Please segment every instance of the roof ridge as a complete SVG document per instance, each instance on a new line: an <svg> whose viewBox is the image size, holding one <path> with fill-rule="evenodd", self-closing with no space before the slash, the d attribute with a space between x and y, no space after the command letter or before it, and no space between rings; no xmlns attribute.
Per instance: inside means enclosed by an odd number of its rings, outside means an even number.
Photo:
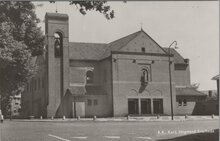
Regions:
<svg viewBox="0 0 220 141"><path fill-rule="evenodd" d="M140 30L143 32L155 43L164 51L165 54L167 52L163 49L164 48L160 46L152 37L143 30Z"/></svg>
<svg viewBox="0 0 220 141"><path fill-rule="evenodd" d="M121 40L130 36L138 33L138 32L142 32L141 31L137 31L137 32L132 33L128 35L122 37L113 41L108 43L109 44L110 44L117 41Z"/></svg>
<svg viewBox="0 0 220 141"><path fill-rule="evenodd" d="M135 38L140 34L136 34L139 32L142 32L140 31L133 33L134 36L135 34L135 36L131 38L133 39L131 39L123 45L122 44L120 48L119 49L119 50L123 48L125 46ZM128 34L128 36L129 36L129 35ZM131 35L132 35L132 34L131 34Z"/></svg>
<svg viewBox="0 0 220 141"><path fill-rule="evenodd" d="M75 43L88 44L96 44L107 45L109 43L99 43L87 42L68 42L71 43Z"/></svg>

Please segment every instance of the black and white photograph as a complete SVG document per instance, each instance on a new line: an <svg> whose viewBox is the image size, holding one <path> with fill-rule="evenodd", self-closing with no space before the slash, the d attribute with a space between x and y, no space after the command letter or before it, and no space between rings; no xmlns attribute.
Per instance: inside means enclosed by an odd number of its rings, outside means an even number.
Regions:
<svg viewBox="0 0 220 141"><path fill-rule="evenodd" d="M86 1L0 1L0 141L219 141L219 23L219 1Z"/></svg>

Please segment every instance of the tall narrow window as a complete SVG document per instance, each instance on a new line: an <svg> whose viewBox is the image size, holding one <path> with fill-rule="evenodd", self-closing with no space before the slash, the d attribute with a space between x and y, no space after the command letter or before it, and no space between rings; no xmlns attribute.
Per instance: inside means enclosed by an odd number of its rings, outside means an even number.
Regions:
<svg viewBox="0 0 220 141"><path fill-rule="evenodd" d="M98 105L98 100L96 99L94 99L94 106Z"/></svg>
<svg viewBox="0 0 220 141"><path fill-rule="evenodd" d="M187 106L187 100L185 98L183 101L183 106Z"/></svg>
<svg viewBox="0 0 220 141"><path fill-rule="evenodd" d="M143 47L142 46L141 50L144 54L145 51L145 48Z"/></svg>
<svg viewBox="0 0 220 141"><path fill-rule="evenodd" d="M41 81L39 77L38 79L38 89L42 88L41 87Z"/></svg>
<svg viewBox="0 0 220 141"><path fill-rule="evenodd" d="M181 106L182 106L182 100L180 98L178 101L178 105Z"/></svg>
<svg viewBox="0 0 220 141"><path fill-rule="evenodd" d="M33 90L33 80L31 78L30 85L30 92L34 91Z"/></svg>
<svg viewBox="0 0 220 141"><path fill-rule="evenodd" d="M42 77L42 88L46 87L45 86L45 79L46 78Z"/></svg>
<svg viewBox="0 0 220 141"><path fill-rule="evenodd" d="M104 81L106 84L107 80L107 73L105 69L104 71Z"/></svg>
<svg viewBox="0 0 220 141"><path fill-rule="evenodd" d="M149 74L148 70L144 69L146 70L143 70L143 74L145 82L148 82L149 80Z"/></svg>
<svg viewBox="0 0 220 141"><path fill-rule="evenodd" d="M37 82L35 78L34 80L34 92L37 88L36 84L37 86Z"/></svg>
<svg viewBox="0 0 220 141"><path fill-rule="evenodd" d="M88 71L86 74L86 83L89 84L93 83L93 72L92 71Z"/></svg>
<svg viewBox="0 0 220 141"><path fill-rule="evenodd" d="M88 106L91 106L92 104L92 100L90 99L88 99Z"/></svg>
<svg viewBox="0 0 220 141"><path fill-rule="evenodd" d="M62 44L63 46L62 41L62 34L57 32L57 33L54 34L54 47L55 57L59 57L62 56Z"/></svg>
<svg viewBox="0 0 220 141"><path fill-rule="evenodd" d="M141 82L144 83L151 81L150 80L150 75L148 70L147 69L143 69L142 71Z"/></svg>
<svg viewBox="0 0 220 141"><path fill-rule="evenodd" d="M29 92L29 83L27 82L26 88L27 86L27 92Z"/></svg>

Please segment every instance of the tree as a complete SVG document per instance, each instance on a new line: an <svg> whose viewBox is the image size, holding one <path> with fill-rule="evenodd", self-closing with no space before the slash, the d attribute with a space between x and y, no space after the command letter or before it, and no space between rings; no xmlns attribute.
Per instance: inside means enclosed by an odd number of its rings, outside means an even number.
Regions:
<svg viewBox="0 0 220 141"><path fill-rule="evenodd" d="M31 76L36 72L37 68L32 62L33 57L43 54L44 41L44 37L43 33L39 27L36 26L39 20L36 16L34 10L34 5L30 2L20 2L6 1L2 1L0 4L0 92L1 96L0 103L0 109L2 109L3 114L8 115L8 108L10 101L10 96L15 94L19 92L24 86Z"/></svg>
<svg viewBox="0 0 220 141"><path fill-rule="evenodd" d="M43 33L39 27L36 26L39 20L36 16L35 11L34 12L35 6L30 2L22 2L4 1L0 3L0 91L1 95L6 94L4 95L12 94L12 92L19 90L19 88L23 87L25 83L34 73L37 68L31 63L32 57L43 54L44 41L44 37Z"/></svg>
<svg viewBox="0 0 220 141"><path fill-rule="evenodd" d="M106 19L108 19L109 20L114 18L114 10L111 10L110 6L108 4L107 6L107 1L70 1L69 5L74 5L78 7L80 13L84 15L86 15L87 11L95 10L96 11L104 15ZM55 3L55 1L50 1L51 3Z"/></svg>
<svg viewBox="0 0 220 141"><path fill-rule="evenodd" d="M29 1L21 1L23 2L15 1L1 1L0 4L0 89L1 99L4 99L4 104L8 102L10 96L17 93L22 90L28 80L34 75L37 70L37 66L32 62L33 58L37 56L42 55L44 51L45 38L41 29L37 25L40 21L37 17L35 13L35 7L33 3ZM71 1L69 5L75 5L80 7L79 12L85 15L86 11L95 10L105 15L106 19L112 19L114 16L114 10L110 11L110 6L106 6L106 2L102 1Z"/></svg>

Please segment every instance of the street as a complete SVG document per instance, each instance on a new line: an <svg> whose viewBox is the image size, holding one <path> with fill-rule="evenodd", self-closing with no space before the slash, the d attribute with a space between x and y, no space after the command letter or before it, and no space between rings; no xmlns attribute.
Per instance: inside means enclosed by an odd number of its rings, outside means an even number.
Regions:
<svg viewBox="0 0 220 141"><path fill-rule="evenodd" d="M111 121L104 122L88 121L78 121L70 122L66 121L52 122L31 122L33 121L25 122L21 120L19 121L6 121L0 125L1 129L1 141L81 141L144 141L149 141L153 140L160 141L176 141L185 140L190 141L197 140L218 141L218 132L214 133L214 129L219 129L219 120L211 120L189 121L166 121L154 122L122 121L118 122L118 121L113 122ZM191 134L195 133L195 136L191 136Z"/></svg>

